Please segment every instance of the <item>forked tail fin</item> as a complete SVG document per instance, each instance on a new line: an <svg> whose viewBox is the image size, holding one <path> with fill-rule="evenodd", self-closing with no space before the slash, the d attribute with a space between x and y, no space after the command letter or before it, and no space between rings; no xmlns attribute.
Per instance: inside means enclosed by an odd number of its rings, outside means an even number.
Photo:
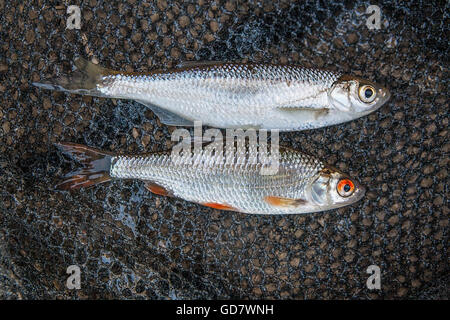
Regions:
<svg viewBox="0 0 450 320"><path fill-rule="evenodd" d="M101 82L102 77L108 75L115 74L118 72L99 66L80 57L76 59L74 63L77 68L78 69L69 75L64 75L57 78L44 80L41 82L33 82L33 85L45 89L54 90L87 95L98 96L102 96L101 92L97 89L97 85Z"/></svg>
<svg viewBox="0 0 450 320"><path fill-rule="evenodd" d="M112 153L102 151L82 145L71 143L60 143L55 145L75 160L80 162L83 166L75 171L69 173L64 176L65 180L54 187L61 190L70 190L74 189L85 188L111 180L110 173Z"/></svg>

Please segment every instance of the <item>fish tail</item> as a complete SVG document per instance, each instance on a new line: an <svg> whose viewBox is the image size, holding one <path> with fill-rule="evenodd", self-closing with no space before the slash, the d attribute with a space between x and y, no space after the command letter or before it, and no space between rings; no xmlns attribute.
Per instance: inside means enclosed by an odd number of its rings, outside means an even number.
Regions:
<svg viewBox="0 0 450 320"><path fill-rule="evenodd" d="M79 57L74 62L77 69L76 71L69 75L63 75L56 78L43 80L42 82L33 82L34 86L50 90L62 91L86 95L97 96L102 96L101 92L97 89L97 85L101 83L102 77L107 75L116 74L117 72L100 66L86 60L86 59Z"/></svg>
<svg viewBox="0 0 450 320"><path fill-rule="evenodd" d="M60 143L55 145L65 153L75 160L81 163L82 167L65 175L64 180L55 186L56 189L63 190L70 190L90 187L94 185L106 182L111 180L110 171L112 155L114 154L99 150L82 145L73 143Z"/></svg>

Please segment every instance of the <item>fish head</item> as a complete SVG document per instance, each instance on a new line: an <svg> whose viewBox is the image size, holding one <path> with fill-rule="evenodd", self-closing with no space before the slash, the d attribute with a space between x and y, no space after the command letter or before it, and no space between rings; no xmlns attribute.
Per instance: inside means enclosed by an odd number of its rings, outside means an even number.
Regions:
<svg viewBox="0 0 450 320"><path fill-rule="evenodd" d="M365 188L356 180L341 172L337 169L330 166L321 170L314 178L308 188L306 196L308 201L323 210L327 210L341 207L352 204L360 200L365 195Z"/></svg>
<svg viewBox="0 0 450 320"><path fill-rule="evenodd" d="M328 93L328 98L330 103L343 117L348 116L345 118L354 119L366 115L376 110L389 100L390 96L390 93L388 89L382 86L362 78L347 75L343 75L338 80L334 82Z"/></svg>

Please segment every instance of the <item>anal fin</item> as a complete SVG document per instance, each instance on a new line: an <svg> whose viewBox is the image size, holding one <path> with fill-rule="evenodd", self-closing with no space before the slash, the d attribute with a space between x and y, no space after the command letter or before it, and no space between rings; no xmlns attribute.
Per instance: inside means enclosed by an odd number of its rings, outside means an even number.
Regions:
<svg viewBox="0 0 450 320"><path fill-rule="evenodd" d="M210 202L206 203L201 203L202 205L216 209L230 211L234 211L238 212L239 211L235 208L225 204Z"/></svg>
<svg viewBox="0 0 450 320"><path fill-rule="evenodd" d="M194 123L190 120L184 118L174 113L164 109L160 107L145 101L139 100L135 100L139 103L142 104L151 109L160 120L163 124L171 126L181 126L190 127L194 126Z"/></svg>

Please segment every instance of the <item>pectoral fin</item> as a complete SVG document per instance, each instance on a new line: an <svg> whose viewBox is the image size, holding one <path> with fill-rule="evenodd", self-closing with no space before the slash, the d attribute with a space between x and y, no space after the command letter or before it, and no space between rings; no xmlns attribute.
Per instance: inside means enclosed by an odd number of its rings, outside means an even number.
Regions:
<svg viewBox="0 0 450 320"><path fill-rule="evenodd" d="M186 119L176 114L166 110L162 108L147 102L139 100L136 100L137 102L146 106L151 109L160 120L162 124L173 126L180 126L191 127L195 124L190 120Z"/></svg>
<svg viewBox="0 0 450 320"><path fill-rule="evenodd" d="M299 107L278 107L277 110L279 110L283 112L288 113L300 115L306 117L313 117L317 120L319 118L328 114L330 109L326 108L322 108L318 109L317 108Z"/></svg>
<svg viewBox="0 0 450 320"><path fill-rule="evenodd" d="M307 203L307 201L301 198L297 199L287 198L275 196L266 196L264 199L267 203L273 206L278 207L299 207Z"/></svg>

